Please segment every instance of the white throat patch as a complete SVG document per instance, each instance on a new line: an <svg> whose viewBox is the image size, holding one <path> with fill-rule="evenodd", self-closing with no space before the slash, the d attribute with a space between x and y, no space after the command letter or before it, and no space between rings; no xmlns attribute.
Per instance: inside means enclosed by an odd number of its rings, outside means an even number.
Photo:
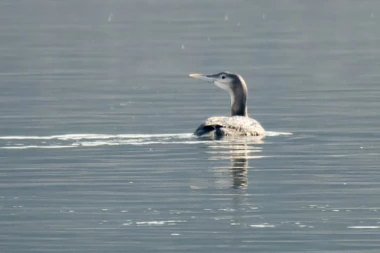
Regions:
<svg viewBox="0 0 380 253"><path fill-rule="evenodd" d="M214 81L214 84L218 87L229 92L231 100L231 106L235 101L235 96L232 89L229 84L230 82L230 80L226 79L228 80L224 80L222 81L220 80Z"/></svg>

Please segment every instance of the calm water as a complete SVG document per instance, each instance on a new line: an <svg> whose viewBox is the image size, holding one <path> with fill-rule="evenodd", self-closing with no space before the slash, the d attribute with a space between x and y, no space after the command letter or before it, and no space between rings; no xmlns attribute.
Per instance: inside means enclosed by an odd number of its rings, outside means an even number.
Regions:
<svg viewBox="0 0 380 253"><path fill-rule="evenodd" d="M380 1L193 1L51 0L22 1L4 0L0 4L0 252L329 252L378 252L380 245L380 131L380 73ZM188 78L189 73L197 72L209 74L224 70L239 72L249 85L249 113L269 131L294 133L290 136L269 136L261 142L242 139L202 141L190 135L206 117L229 114L229 95L213 85Z"/></svg>

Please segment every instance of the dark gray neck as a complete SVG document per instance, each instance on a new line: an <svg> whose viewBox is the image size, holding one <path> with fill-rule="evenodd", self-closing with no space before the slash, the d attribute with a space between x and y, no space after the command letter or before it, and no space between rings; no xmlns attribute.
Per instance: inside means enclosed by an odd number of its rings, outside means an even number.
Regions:
<svg viewBox="0 0 380 253"><path fill-rule="evenodd" d="M244 116L248 117L248 112L246 103L247 101L247 88L245 83L242 79L239 85L234 85L234 86L230 93L231 97L231 116Z"/></svg>
<svg viewBox="0 0 380 253"><path fill-rule="evenodd" d="M248 116L247 108L246 103L246 97L244 97L244 99L239 98L235 96L234 101L232 101L231 108L231 116Z"/></svg>

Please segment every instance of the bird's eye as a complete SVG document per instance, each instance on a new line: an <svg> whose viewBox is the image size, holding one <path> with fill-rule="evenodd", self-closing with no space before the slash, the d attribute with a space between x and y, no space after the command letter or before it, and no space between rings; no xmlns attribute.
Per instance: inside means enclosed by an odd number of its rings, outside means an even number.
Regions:
<svg viewBox="0 0 380 253"><path fill-rule="evenodd" d="M225 76L223 74L222 79L225 79Z"/></svg>

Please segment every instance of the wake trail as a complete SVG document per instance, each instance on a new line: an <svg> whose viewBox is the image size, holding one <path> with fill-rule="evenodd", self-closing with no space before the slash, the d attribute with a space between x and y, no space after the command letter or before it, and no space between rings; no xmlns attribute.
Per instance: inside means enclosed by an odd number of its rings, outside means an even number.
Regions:
<svg viewBox="0 0 380 253"><path fill-rule="evenodd" d="M68 134L44 136L0 136L0 149L62 149L84 147L112 146L133 145L137 146L159 144L196 144L208 142L229 142L232 140L207 140L199 139L191 133L154 134L96 134L91 133L87 134ZM268 137L283 136L288 136L292 133L268 131L266 133ZM242 137L237 139L238 140L243 141Z"/></svg>

